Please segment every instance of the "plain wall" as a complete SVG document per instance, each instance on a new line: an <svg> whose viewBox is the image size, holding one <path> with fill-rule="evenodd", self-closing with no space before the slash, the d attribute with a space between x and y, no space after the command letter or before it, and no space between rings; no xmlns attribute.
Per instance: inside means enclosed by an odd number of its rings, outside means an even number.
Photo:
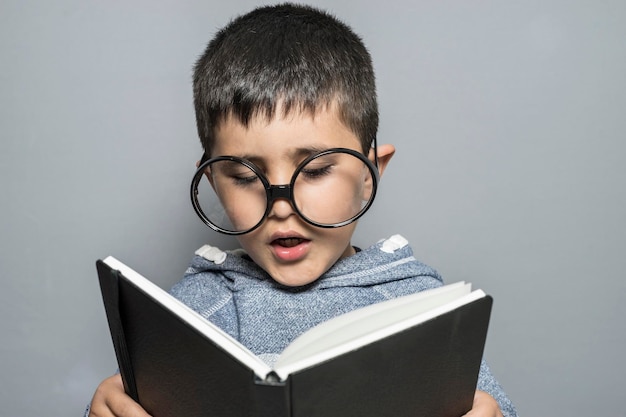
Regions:
<svg viewBox="0 0 626 417"><path fill-rule="evenodd" d="M354 244L364 247L383 237L400 232L411 241L417 258L437 268L448 282L469 280L496 298L485 356L523 416L626 416L623 400L626 370L623 352L626 345L625 213L626 5L623 1L464 1L392 0L377 2L314 0L353 26L371 50L377 72L381 119L379 143L394 143L399 151L384 176L375 206L361 222ZM236 243L210 232L194 215L188 197L189 182L201 153L192 108L191 67L215 31L236 15L259 4L251 1L154 1L2 0L0 7L0 315L0 415L13 417L80 416L99 381L117 369L96 279L94 260L113 254L166 288L180 278L194 250L205 243L234 248Z"/></svg>

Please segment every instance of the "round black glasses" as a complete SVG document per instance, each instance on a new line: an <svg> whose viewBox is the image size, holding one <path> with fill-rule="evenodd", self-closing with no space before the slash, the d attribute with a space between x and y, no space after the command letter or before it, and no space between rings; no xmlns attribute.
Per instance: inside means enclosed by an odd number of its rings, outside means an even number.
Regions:
<svg viewBox="0 0 626 417"><path fill-rule="evenodd" d="M288 200L295 212L307 223L321 228L335 228L347 225L357 220L370 208L375 196L379 179L377 167L362 154L352 149L332 148L309 156L296 167L289 184L272 185L260 168L248 160L232 156L221 156L201 161L191 183L191 198L194 209L203 222L215 231L230 235L239 235L251 232L261 225L270 213L275 200L282 199Z"/></svg>

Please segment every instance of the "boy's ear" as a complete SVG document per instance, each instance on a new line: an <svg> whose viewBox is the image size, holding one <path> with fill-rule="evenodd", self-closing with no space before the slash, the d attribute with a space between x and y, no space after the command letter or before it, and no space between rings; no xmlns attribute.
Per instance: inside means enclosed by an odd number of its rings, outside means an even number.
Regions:
<svg viewBox="0 0 626 417"><path fill-rule="evenodd" d="M389 162L395 153L395 147L390 144L384 144L377 147L378 164L379 174L381 177ZM370 160L374 161L374 151L375 150L371 149L368 156Z"/></svg>

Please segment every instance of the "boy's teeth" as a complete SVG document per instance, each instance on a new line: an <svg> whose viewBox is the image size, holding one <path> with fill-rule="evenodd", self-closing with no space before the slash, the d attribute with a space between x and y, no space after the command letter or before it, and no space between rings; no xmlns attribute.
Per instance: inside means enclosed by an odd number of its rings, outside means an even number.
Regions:
<svg viewBox="0 0 626 417"><path fill-rule="evenodd" d="M287 247L292 247L297 245L302 242L302 239L298 238L280 238L282 239L277 239L277 243L282 246Z"/></svg>

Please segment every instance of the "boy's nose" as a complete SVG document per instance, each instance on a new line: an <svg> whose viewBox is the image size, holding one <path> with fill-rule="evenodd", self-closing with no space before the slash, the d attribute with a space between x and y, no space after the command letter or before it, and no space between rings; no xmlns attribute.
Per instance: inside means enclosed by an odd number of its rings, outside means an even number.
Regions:
<svg viewBox="0 0 626 417"><path fill-rule="evenodd" d="M290 201L285 198L276 198L271 204L271 208L269 214L270 217L285 218L289 216L295 212Z"/></svg>

